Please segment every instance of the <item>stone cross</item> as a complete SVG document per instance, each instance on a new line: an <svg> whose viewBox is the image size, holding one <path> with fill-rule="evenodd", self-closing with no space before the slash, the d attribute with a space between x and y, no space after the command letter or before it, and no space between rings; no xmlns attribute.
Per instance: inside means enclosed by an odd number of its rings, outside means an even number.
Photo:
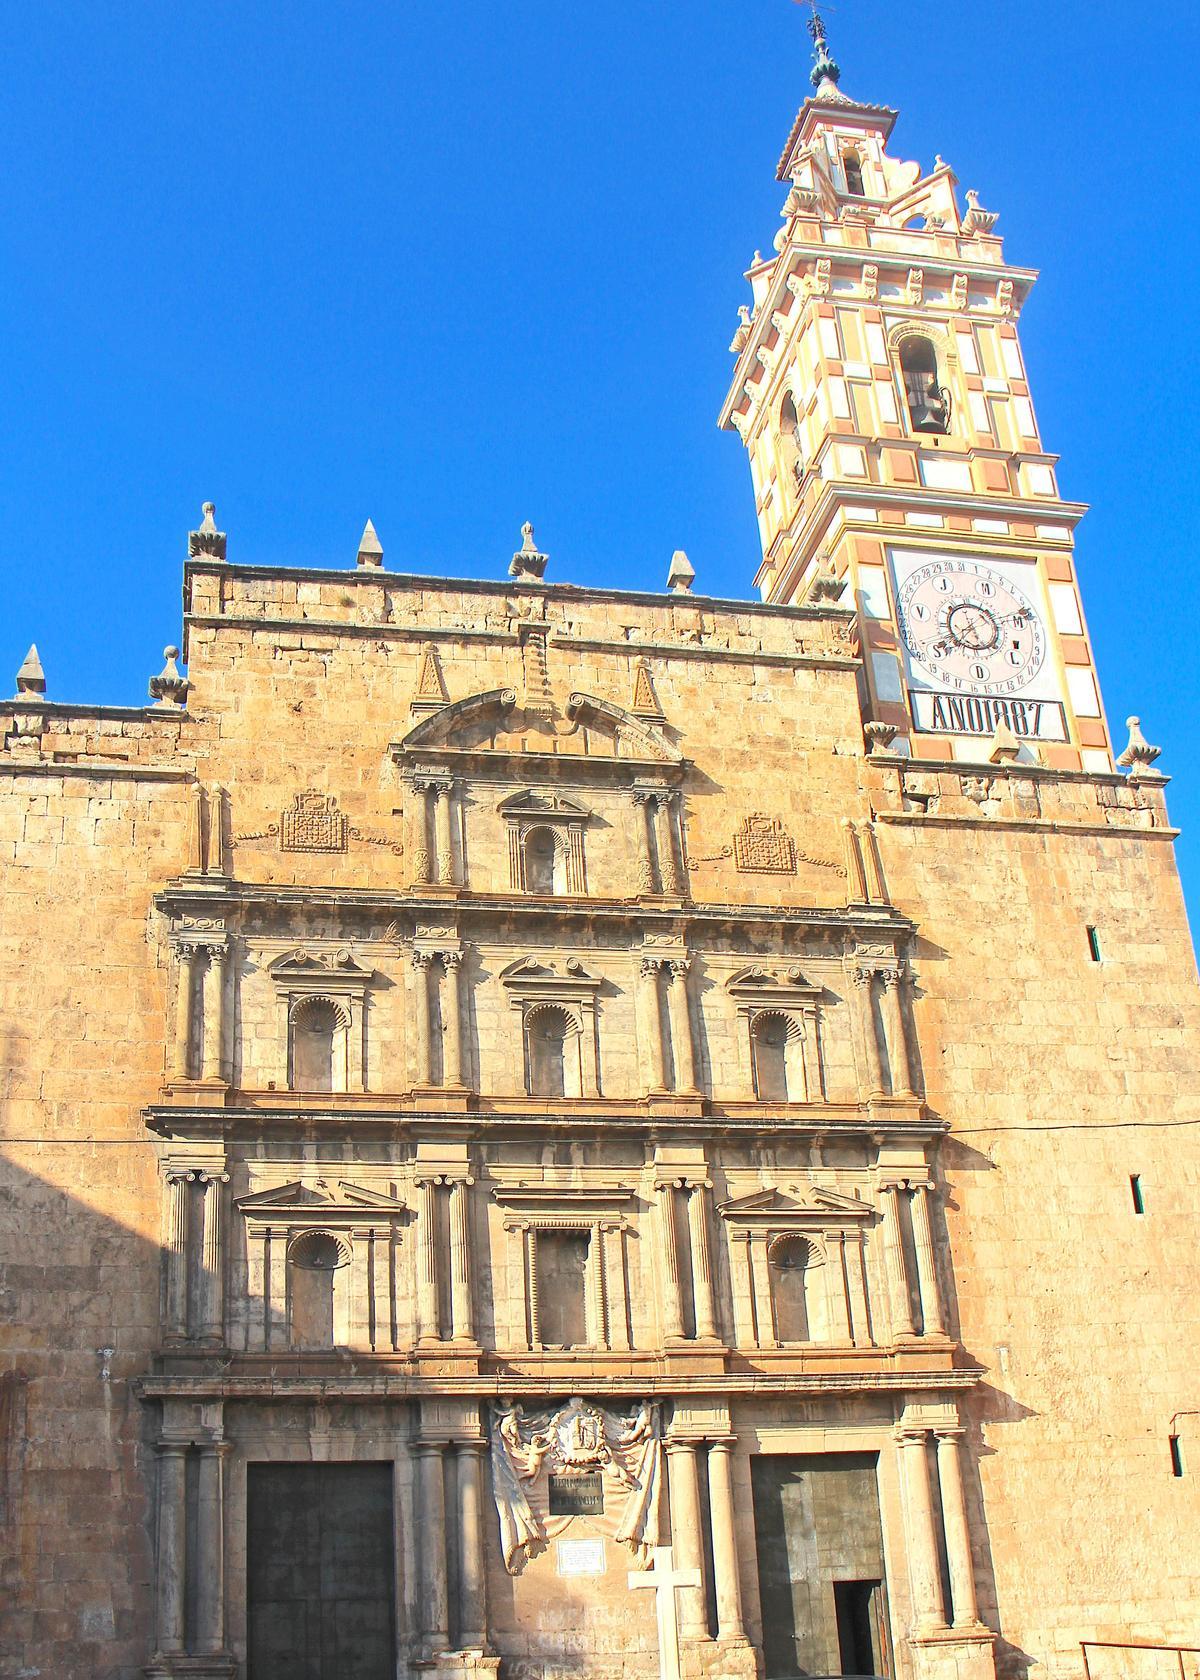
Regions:
<svg viewBox="0 0 1200 1680"><path fill-rule="evenodd" d="M699 1587L703 1584L700 1572L695 1569L673 1570L673 1552L671 1547L657 1546L652 1550L653 1568L648 1571L630 1571L628 1576L629 1589L648 1588L657 1592L657 1615L660 1669L660 1680L681 1680L679 1633L676 1592L679 1587Z"/></svg>

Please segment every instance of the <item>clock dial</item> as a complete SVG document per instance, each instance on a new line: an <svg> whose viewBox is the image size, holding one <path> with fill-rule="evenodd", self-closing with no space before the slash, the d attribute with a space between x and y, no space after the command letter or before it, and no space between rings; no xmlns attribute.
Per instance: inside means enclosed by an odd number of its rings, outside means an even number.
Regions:
<svg viewBox="0 0 1200 1680"><path fill-rule="evenodd" d="M938 687L987 694L1006 694L1026 689L1042 669L1047 642L1041 619L1027 596L1005 576L975 561L942 559L922 565L909 576L900 591L900 629L913 664Z"/></svg>

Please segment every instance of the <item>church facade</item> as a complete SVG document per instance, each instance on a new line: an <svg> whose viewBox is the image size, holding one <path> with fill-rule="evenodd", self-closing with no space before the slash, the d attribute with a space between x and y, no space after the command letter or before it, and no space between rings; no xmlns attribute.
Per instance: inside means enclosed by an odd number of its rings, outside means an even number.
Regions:
<svg viewBox="0 0 1200 1680"><path fill-rule="evenodd" d="M144 709L55 703L34 653L0 711L4 1092L0 1437L4 1673L75 1680L350 1680L874 1676L927 1680L1194 1673L1200 1635L1200 1389L1195 1375L1198 989L1157 753L1139 731L1113 756L1071 555L1081 506L1062 500L1030 399L1018 322L1035 275L1005 262L995 218L940 160L929 174L890 153L894 111L849 100L817 26L817 70L778 167L786 201L772 253L753 262L721 422L746 445L763 547L756 602L705 597L681 554L662 593L561 584L527 526L505 582L418 578L392 570L370 525L352 567L321 570L243 564L207 504L184 566L186 677L170 655Z"/></svg>

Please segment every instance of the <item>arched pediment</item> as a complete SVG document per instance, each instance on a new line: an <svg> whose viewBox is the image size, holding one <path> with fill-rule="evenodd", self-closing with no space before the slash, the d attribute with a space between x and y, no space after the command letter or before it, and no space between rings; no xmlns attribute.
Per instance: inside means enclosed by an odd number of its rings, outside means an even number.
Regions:
<svg viewBox="0 0 1200 1680"><path fill-rule="evenodd" d="M391 750L397 759L410 762L428 754L433 762L439 752L498 754L527 758L541 756L677 766L684 764L683 756L659 728L615 703L580 693L570 694L565 716L519 705L514 689L498 689L472 696L444 706L415 724Z"/></svg>
<svg viewBox="0 0 1200 1680"><path fill-rule="evenodd" d="M417 751L440 746L456 748L486 746L490 735L504 725L516 702L516 692L511 689L496 689L467 697L443 706L413 726L394 750L401 752Z"/></svg>

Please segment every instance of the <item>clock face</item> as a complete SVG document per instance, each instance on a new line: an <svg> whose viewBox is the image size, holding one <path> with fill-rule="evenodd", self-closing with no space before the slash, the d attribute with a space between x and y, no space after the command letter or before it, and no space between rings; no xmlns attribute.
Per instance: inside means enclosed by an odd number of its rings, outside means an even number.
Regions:
<svg viewBox="0 0 1200 1680"><path fill-rule="evenodd" d="M966 559L937 559L915 569L899 590L900 627L911 661L937 688L1000 695L1026 690L1040 672L1046 653L1046 634L1040 618L1029 598L1006 576L982 564Z"/></svg>

